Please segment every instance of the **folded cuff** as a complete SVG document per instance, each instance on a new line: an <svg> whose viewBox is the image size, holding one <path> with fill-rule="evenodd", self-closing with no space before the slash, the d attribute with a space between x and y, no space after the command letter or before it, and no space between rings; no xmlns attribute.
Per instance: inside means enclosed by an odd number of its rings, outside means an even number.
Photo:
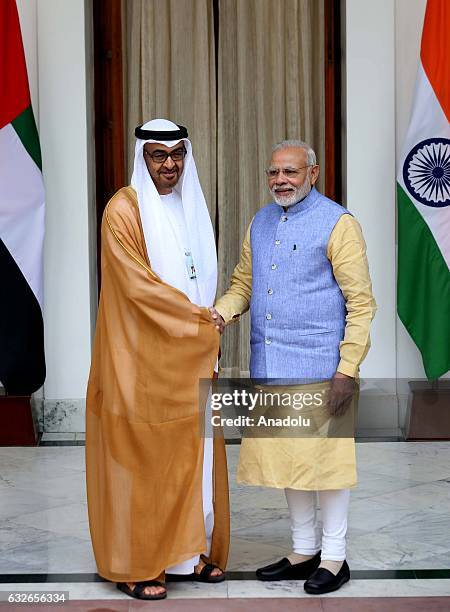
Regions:
<svg viewBox="0 0 450 612"><path fill-rule="evenodd" d="M240 317L240 313L235 312L234 310L230 310L220 306L215 305L215 307L217 311L222 317L225 323L226 324L233 323L238 321Z"/></svg>
<svg viewBox="0 0 450 612"><path fill-rule="evenodd" d="M341 359L337 368L337 371L341 373L354 378L357 377L359 369L359 365L354 363L349 362L342 359Z"/></svg>

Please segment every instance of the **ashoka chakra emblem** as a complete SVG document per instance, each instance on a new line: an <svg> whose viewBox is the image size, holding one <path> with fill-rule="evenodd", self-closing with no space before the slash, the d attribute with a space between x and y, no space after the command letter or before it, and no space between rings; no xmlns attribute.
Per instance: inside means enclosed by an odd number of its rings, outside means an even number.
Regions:
<svg viewBox="0 0 450 612"><path fill-rule="evenodd" d="M410 194L417 200L425 205L435 207L444 207L450 205L450 140L445 138L431 138L418 143L410 152L405 160L403 168L403 176L404 182Z"/></svg>

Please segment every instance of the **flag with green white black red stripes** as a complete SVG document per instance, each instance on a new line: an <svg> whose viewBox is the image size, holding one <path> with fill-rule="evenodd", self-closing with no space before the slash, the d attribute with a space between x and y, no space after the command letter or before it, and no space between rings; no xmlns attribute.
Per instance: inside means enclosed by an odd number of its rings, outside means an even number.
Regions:
<svg viewBox="0 0 450 612"><path fill-rule="evenodd" d="M44 226L44 192L40 146L31 103L25 59L18 14L15 0L1 0L0 5L0 381L9 395L29 395L43 385L45 377L44 340L43 331L43 252Z"/></svg>

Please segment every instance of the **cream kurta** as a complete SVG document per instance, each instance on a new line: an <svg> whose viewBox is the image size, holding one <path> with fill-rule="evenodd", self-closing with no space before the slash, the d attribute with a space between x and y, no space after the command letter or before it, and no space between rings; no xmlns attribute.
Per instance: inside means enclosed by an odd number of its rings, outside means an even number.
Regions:
<svg viewBox="0 0 450 612"><path fill-rule="evenodd" d="M195 305L180 291L165 283L152 271L145 246L135 191L125 187L113 197L106 208L102 225L102 289L87 397L86 432L86 466L89 521L95 557L100 575L112 581L132 582L156 579L165 570L207 550L202 502L203 442L199 429L204 417L198 407L205 405L206 397L199 398L199 379L212 377L220 338L207 309ZM229 538L229 520L226 460L223 440L214 439L214 526L210 557L223 570L227 561Z"/></svg>
<svg viewBox="0 0 450 612"><path fill-rule="evenodd" d="M357 392L345 416L335 420L330 419L326 403L328 399L329 382L306 385L294 385L287 387L270 386L270 391L281 393L321 393L324 401L321 407L303 408L296 416L311 420L311 430L320 437L312 437L308 430L300 433L298 438L281 437L290 435L289 428L283 429L276 428L271 437L263 438L259 437L253 438L244 433L241 444L237 474L237 482L250 485L309 490L319 490L348 488L356 486L357 480L354 437L336 437L336 433L327 438L327 432L343 417L346 421L343 430L348 431L348 420L353 420L357 410ZM290 431L296 429L291 426Z"/></svg>
<svg viewBox="0 0 450 612"><path fill-rule="evenodd" d="M338 489L352 487L357 482L354 438L339 437L323 438L244 438L241 445L237 475L238 482L262 486L311 490ZM376 310L368 267L365 244L359 224L351 215L346 214L341 216L331 234L328 244L327 253L334 275L346 302L347 313L344 339L340 344L340 360L337 370L346 375L358 378L359 365L366 355L370 346L369 328ZM216 302L216 308L227 324L237 320L249 307L252 289L252 267L250 233L250 225L243 243L240 260L233 273L229 290ZM313 388L329 389L329 383L315 384ZM298 392L299 387L285 387L284 392ZM355 414L357 409L357 394L352 407Z"/></svg>

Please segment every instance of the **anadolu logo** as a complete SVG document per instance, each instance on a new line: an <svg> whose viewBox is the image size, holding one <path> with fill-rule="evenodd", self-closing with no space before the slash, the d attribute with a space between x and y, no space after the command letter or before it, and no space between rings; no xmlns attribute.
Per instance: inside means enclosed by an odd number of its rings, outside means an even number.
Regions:
<svg viewBox="0 0 450 612"><path fill-rule="evenodd" d="M403 167L403 176L404 182L411 196L424 205L437 208L450 206L450 140L445 138L431 138L422 141L413 147L406 158Z"/></svg>

